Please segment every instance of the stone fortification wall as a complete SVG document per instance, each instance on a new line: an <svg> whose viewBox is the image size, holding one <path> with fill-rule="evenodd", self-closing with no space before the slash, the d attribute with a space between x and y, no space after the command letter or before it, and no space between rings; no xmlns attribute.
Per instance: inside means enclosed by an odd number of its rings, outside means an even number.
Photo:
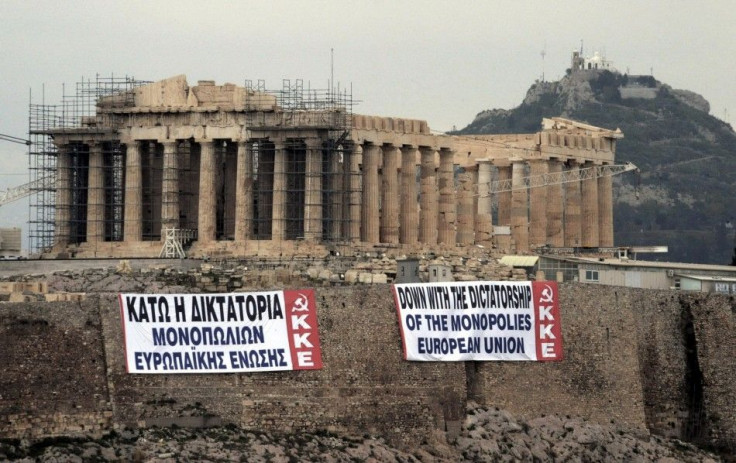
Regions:
<svg viewBox="0 0 736 463"><path fill-rule="evenodd" d="M682 301L684 308L690 312L697 351L697 370L693 373L702 375L693 379L702 384L702 396L693 398L696 402L699 398L703 403L698 405L703 415L693 424L702 428L699 438L710 444L717 446L724 446L730 450L732 454L736 454L736 382L736 323L736 301L734 297L705 295L700 295Z"/></svg>
<svg viewBox="0 0 736 463"><path fill-rule="evenodd" d="M96 301L70 303L7 303L0 305L0 437L42 437L75 434L98 435L111 428L111 407L106 374L105 356L100 319Z"/></svg>
<svg viewBox="0 0 736 463"><path fill-rule="evenodd" d="M323 352L324 370L222 375L129 375L125 372L121 326L117 301L110 296L92 297L81 303L0 304L0 436L21 437L98 433L117 426L184 425L231 422L246 428L270 430L326 430L355 434L382 434L397 442L416 443L434 430L457 430L467 400L472 399L530 418L548 414L572 415L645 432L650 431L727 447L736 443L736 398L732 385L736 377L733 301L725 297L564 283L560 290L565 359L562 363L424 363L403 361L394 305L388 284L317 287L319 326Z"/></svg>
<svg viewBox="0 0 736 463"><path fill-rule="evenodd" d="M323 370L240 374L202 375L128 375L125 370L118 302L106 299L101 302L104 331L108 333L106 346L110 378L115 385L114 421L130 426L154 424L178 415L215 415L246 428L274 430L311 430L322 429L359 434L365 433L387 435L397 441L418 439L435 427L458 426L465 402L463 364L409 364L403 361L393 303L387 284L376 287L341 288L317 292L319 325L323 359Z"/></svg>
<svg viewBox="0 0 736 463"><path fill-rule="evenodd" d="M468 366L470 373L478 379L475 399L484 404L499 406L521 416L532 418L544 413L581 416L598 422L607 423L612 420L621 426L637 430L646 430L645 406L640 373L635 314L628 296L616 298L612 287L566 284L560 288L560 307L562 320L564 361L559 363L539 363L531 364L495 362L476 363Z"/></svg>
<svg viewBox="0 0 736 463"><path fill-rule="evenodd" d="M686 317L680 301L680 294L672 291L635 291L618 288L612 288L607 292L616 299L633 308L637 339L641 378L647 422L651 431L661 435L679 438L691 437L692 429L688 424L691 419L690 412L693 408L690 390L688 386L689 376L688 353L694 346L688 347L685 339L686 325Z"/></svg>
<svg viewBox="0 0 736 463"><path fill-rule="evenodd" d="M727 297L596 285L565 284L560 291L565 361L558 365L541 364L479 363L468 365L468 376L476 378L476 386L468 395L484 404L500 406L521 416L534 417L543 408L547 413L576 414L600 422L612 420L621 426L653 432L660 435L718 445L735 442L733 412L736 401L731 385L736 373L732 358L736 350L726 334L733 328L733 314ZM534 372L544 381L528 381ZM520 401L519 385L523 385L525 393ZM709 416L714 411L718 417Z"/></svg>

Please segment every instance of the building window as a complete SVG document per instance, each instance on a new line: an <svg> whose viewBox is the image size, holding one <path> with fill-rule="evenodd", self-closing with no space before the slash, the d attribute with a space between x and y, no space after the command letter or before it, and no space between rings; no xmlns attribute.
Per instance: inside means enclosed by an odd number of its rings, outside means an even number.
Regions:
<svg viewBox="0 0 736 463"><path fill-rule="evenodd" d="M586 270L585 273L585 280L587 281L598 282L599 280L599 272L594 270Z"/></svg>

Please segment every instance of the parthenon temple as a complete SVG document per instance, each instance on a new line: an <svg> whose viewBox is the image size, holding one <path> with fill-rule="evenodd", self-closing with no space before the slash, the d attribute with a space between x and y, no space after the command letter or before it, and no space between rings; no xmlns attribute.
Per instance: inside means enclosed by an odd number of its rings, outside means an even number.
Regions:
<svg viewBox="0 0 736 463"><path fill-rule="evenodd" d="M460 136L432 133L424 120L354 114L348 92L320 93L289 83L282 92L270 92L250 82L243 86L202 81L190 88L184 75L155 82L147 82L94 94L91 113L31 127L31 136L48 138L48 145L34 163L52 193L41 208L48 225L39 227L36 236L45 255L88 257L155 257L171 239L191 256L306 255L334 250L378 248L416 250L478 245L518 253L530 252L541 246L593 248L613 246L612 180L610 176L580 176L580 180L526 187L529 179L613 164L616 142L623 133L560 118L543 119L538 133ZM511 188L491 188L507 182Z"/></svg>

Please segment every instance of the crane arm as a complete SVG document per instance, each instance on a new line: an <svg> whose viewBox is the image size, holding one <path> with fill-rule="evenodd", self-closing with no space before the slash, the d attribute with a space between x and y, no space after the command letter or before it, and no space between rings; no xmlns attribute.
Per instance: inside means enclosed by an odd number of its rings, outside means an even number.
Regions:
<svg viewBox="0 0 736 463"><path fill-rule="evenodd" d="M512 179L489 182L489 187L479 196L484 197L501 192L527 189L597 178L612 176L631 171L638 170L637 166L630 162L625 164L596 166L540 175L524 177L522 183L518 185L512 185Z"/></svg>
<svg viewBox="0 0 736 463"><path fill-rule="evenodd" d="M8 189L4 191L0 191L0 206L4 205L30 195L35 191L41 189L53 189L55 186L55 177L44 177L22 185Z"/></svg>
<svg viewBox="0 0 736 463"><path fill-rule="evenodd" d="M31 146L31 141L17 137L11 136L12 135L2 134L0 132L0 140Z"/></svg>

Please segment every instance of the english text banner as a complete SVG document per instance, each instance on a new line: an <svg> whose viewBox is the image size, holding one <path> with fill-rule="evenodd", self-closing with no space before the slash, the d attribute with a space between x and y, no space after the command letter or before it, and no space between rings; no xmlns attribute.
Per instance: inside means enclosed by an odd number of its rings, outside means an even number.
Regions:
<svg viewBox="0 0 736 463"><path fill-rule="evenodd" d="M549 361L563 360L557 284L553 282L477 281L471 282L396 284L393 288L399 320L405 359L419 361L464 361L468 360Z"/></svg>

